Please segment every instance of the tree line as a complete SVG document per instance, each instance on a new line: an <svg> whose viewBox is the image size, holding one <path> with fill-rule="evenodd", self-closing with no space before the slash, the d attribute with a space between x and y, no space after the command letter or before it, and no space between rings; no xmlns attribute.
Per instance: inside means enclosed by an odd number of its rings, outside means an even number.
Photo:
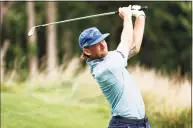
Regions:
<svg viewBox="0 0 193 128"><path fill-rule="evenodd" d="M129 65L139 63L147 67L165 71L170 74L174 72L179 72L181 76L187 75L191 76L192 65L191 60L192 53L191 48L192 39L191 41L192 32L191 25L192 21L191 14L192 7L191 6L191 2L173 2L142 2L138 1L134 2L130 1L122 1L120 2L116 1L76 2L17 2L10 1L6 2L1 2L1 47L1 72L3 73L7 71L18 67L24 70L29 71L29 75L32 76L41 71L41 66L46 59L46 64L45 68L48 72L52 72L56 68L64 63L68 63L74 56L79 56L81 52L78 45L78 35L86 28L95 26L95 27L99 28L102 33L108 32L112 34L106 39L110 50L115 49L119 42L122 29L122 19L117 15L113 15L77 21L63 24L53 25L36 30L32 37L28 37L27 34L31 27L41 24L73 18L107 12L115 11L120 7L137 4L150 7L145 11L146 15L146 22L144 36L141 50L139 54L129 60Z"/></svg>

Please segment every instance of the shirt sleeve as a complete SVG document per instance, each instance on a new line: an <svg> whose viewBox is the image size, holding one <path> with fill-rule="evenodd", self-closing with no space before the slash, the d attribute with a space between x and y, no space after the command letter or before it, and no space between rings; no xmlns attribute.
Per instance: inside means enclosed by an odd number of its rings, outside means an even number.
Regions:
<svg viewBox="0 0 193 128"><path fill-rule="evenodd" d="M125 57L123 53L120 51L116 50L111 52L113 53L110 55L110 61L109 59L111 66L112 66L115 67L113 66L118 67L126 67L127 65L127 57Z"/></svg>

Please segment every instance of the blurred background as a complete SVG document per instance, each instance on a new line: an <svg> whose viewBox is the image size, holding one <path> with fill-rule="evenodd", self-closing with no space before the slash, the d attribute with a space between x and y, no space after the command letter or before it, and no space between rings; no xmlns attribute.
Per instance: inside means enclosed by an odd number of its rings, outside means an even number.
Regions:
<svg viewBox="0 0 193 128"><path fill-rule="evenodd" d="M117 15L113 15L48 26L49 27L37 28L32 37L27 36L28 32L33 26L41 24L84 16L115 11L120 7L137 4L137 5L146 6L150 8L145 11L146 15L146 22L144 36L141 50L138 55L128 60L128 69L135 79L139 88L142 93L146 107L146 113L152 128L190 128L191 124L191 91L192 51L192 2L181 2L174 1L168 2L140 2L124 1L120 2L116 1L107 2L103 1L91 2L17 2L9 1L0 3L1 17L0 25L1 63L0 67L1 73L1 128L13 128L17 127L24 128L106 128L111 117L110 112L110 107L100 90L97 84L91 76L88 66L79 57L81 53L78 43L78 39L79 35L84 29L95 26L103 33L108 32L112 34L106 40L110 50L114 50L120 42L120 36L123 28L122 19ZM135 20L133 17L133 24Z"/></svg>

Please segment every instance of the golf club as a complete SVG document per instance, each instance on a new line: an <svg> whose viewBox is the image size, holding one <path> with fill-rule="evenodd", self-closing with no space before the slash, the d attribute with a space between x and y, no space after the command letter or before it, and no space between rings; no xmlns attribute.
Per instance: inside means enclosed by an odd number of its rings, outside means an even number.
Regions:
<svg viewBox="0 0 193 128"><path fill-rule="evenodd" d="M56 22L49 23L45 24L39 25L32 27L28 33L28 36L32 36L35 30L35 28L48 26L49 25L57 24L62 23L70 22L84 19L92 18L96 17L105 16L109 15L118 14L118 11L113 11L115 12L111 12L99 14L93 15L82 17L70 19ZM139 9L140 10L144 10L148 8L147 6L144 6ZM131 10L133 10L132 8Z"/></svg>

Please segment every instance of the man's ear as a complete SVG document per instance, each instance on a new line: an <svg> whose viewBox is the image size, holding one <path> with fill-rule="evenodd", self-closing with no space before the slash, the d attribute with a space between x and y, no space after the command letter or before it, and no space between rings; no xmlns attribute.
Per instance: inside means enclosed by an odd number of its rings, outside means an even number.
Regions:
<svg viewBox="0 0 193 128"><path fill-rule="evenodd" d="M91 55L91 53L89 49L85 48L83 49L83 53L89 56Z"/></svg>
<svg viewBox="0 0 193 128"><path fill-rule="evenodd" d="M106 46L103 41L102 43L101 41L100 46L102 49L105 49Z"/></svg>

